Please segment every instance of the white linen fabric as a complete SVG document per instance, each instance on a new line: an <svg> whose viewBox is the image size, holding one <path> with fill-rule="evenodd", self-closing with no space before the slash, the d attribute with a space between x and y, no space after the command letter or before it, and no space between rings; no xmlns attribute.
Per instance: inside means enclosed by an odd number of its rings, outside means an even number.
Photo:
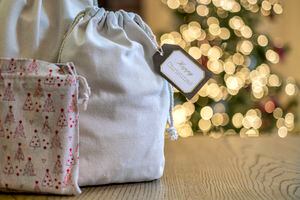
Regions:
<svg viewBox="0 0 300 200"><path fill-rule="evenodd" d="M73 64L69 63L65 64L55 64L32 59L0 59L0 148L0 191L13 192L26 192L45 193L71 195L80 194L80 189L78 185L79 156L78 101L78 90L79 80L86 80L82 76L77 76ZM83 81L84 89L82 93L89 95L88 87L85 81ZM83 100L87 100L85 96Z"/></svg>
<svg viewBox="0 0 300 200"><path fill-rule="evenodd" d="M164 132L170 109L170 89L168 84L158 73L158 69L153 66L152 56L157 50L155 39L150 29L138 15L124 11L110 12L106 11L102 8L93 7L78 15L66 36L60 52L59 62L65 62L72 61L77 67L77 71L87 78L92 91L89 103L88 110L80 115L80 153L81 157L79 182L80 186L114 183L146 181L161 178L164 168Z"/></svg>
<svg viewBox="0 0 300 200"><path fill-rule="evenodd" d="M0 57L11 57L34 58L44 60L51 62L57 62L58 51L64 36L67 31L69 26L79 12L85 9L86 7L96 5L92 0L0 0Z"/></svg>

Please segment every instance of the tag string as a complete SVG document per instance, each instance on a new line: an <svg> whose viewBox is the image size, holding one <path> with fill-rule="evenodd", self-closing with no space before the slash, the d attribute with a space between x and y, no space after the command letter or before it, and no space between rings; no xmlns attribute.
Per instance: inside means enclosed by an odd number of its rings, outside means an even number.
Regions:
<svg viewBox="0 0 300 200"><path fill-rule="evenodd" d="M168 89L170 97L170 101L169 114L168 120L169 126L170 127L166 129L168 130L166 130L170 137L173 141L178 139L178 134L176 128L174 126L173 114L172 113L174 105L174 101L173 90L172 86L169 83L168 85Z"/></svg>

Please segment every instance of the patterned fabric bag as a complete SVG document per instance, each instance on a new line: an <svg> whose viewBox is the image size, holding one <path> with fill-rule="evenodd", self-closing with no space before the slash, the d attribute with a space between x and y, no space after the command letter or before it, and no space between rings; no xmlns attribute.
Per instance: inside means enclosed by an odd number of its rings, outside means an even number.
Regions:
<svg viewBox="0 0 300 200"><path fill-rule="evenodd" d="M167 121L170 115L169 111L172 107L172 95L169 85L158 73L159 69L155 68L152 61L152 56L157 50L157 45L151 30L138 15L124 11L110 12L106 11L102 8L93 7L79 14L66 36L60 51L59 62L73 62L77 67L78 72L88 78L93 92L89 102L89 109L80 115L80 153L81 154L79 185L90 185L144 181L157 179L161 177L164 170L164 133ZM176 138L175 129L171 126L168 130Z"/></svg>
<svg viewBox="0 0 300 200"><path fill-rule="evenodd" d="M79 156L78 97L79 93L78 89L80 81L84 87L83 98L79 100L86 104L89 96L89 89L84 78L76 74L74 66L70 63L64 64L54 64L42 61L26 59L0 59L0 151L0 190L6 191L46 193L71 195L80 193L80 189L77 182L78 178L79 163L78 154Z"/></svg>

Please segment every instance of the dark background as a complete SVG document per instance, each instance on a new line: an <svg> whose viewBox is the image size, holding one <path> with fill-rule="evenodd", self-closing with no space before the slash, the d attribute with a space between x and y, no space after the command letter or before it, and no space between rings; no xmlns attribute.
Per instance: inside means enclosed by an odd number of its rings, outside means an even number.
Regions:
<svg viewBox="0 0 300 200"><path fill-rule="evenodd" d="M100 8L101 7L103 7L109 10L117 10L122 9L128 11L137 12L135 13L140 13L141 11L141 1L139 0L98 0Z"/></svg>

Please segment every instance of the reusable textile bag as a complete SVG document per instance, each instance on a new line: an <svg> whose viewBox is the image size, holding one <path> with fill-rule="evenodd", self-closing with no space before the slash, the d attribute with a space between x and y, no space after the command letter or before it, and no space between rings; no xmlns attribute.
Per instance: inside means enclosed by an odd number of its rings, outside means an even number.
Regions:
<svg viewBox="0 0 300 200"><path fill-rule="evenodd" d="M78 92L79 80L84 87L83 93L83 100L86 104L90 93L85 79L77 75L74 67L72 63L62 64L56 64L30 59L0 59L0 146L1 150L0 157L0 190L8 192L27 192L61 194L71 195L80 193L80 189L78 185L79 156L79 133Z"/></svg>
<svg viewBox="0 0 300 200"><path fill-rule="evenodd" d="M72 22L79 12L90 6L97 5L91 0L0 0L0 57L10 57L34 58L51 62L57 62L58 51L64 36Z"/></svg>
<svg viewBox="0 0 300 200"><path fill-rule="evenodd" d="M67 34L61 47L59 58L59 62L74 62L79 73L88 78L92 93L87 111L80 116L80 153L81 157L79 182L80 186L116 183L146 181L161 178L164 168L164 132L172 104L172 95L169 84L159 75L159 69L155 68L151 58L158 48L151 30L138 15L124 11L110 12L98 7L91 7L78 15ZM175 130L171 124L169 131L175 137Z"/></svg>

